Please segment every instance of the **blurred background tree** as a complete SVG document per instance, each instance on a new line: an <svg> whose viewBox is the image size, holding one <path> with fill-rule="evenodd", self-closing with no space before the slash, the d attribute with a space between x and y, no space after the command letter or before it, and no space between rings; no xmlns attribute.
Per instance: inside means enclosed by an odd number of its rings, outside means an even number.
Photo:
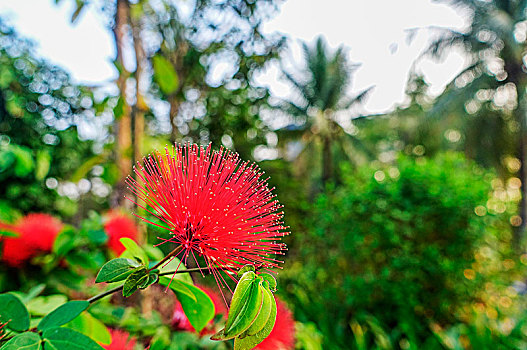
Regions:
<svg viewBox="0 0 527 350"><path fill-rule="evenodd" d="M93 94L89 87L78 86L72 83L68 75L61 69L35 57L31 43L18 37L12 29L0 21L0 77L0 196L1 218L5 220L13 219L23 213L38 211L52 212L67 217L73 216L79 209L79 193L68 184L59 184L59 179L68 179L85 160L94 156L93 141L87 139L89 135L78 133L79 128L89 128L99 124L95 117L95 111L98 107L93 98ZM93 196L85 199L83 211L93 206L104 207L104 202Z"/></svg>
<svg viewBox="0 0 527 350"><path fill-rule="evenodd" d="M112 202L113 206L123 205L124 178L131 172L132 159L138 161L143 153L152 149L144 142L145 124L148 134L168 134L171 142L180 141L220 142L238 151L243 156L249 157L254 147L263 141L263 124L256 118L260 107L265 106L269 94L267 89L254 86L251 78L255 71L264 67L268 61L277 58L284 39L279 35L265 36L260 31L260 25L277 11L277 1L232 0L219 3L212 1L200 0L191 5L190 13L181 14L181 6L172 1L137 1L119 0L105 3L102 10L109 19L109 24L113 29L117 54L115 64L119 74L116 83L120 94L113 110L115 121L114 131L115 137L114 156L118 169L118 180ZM224 76L215 76L211 73L218 62L225 62L229 67ZM77 20L88 3L76 0L77 7L72 16L73 21ZM130 46L134 48L130 55L136 59L128 65L124 58ZM247 130L253 130L257 135L246 137ZM129 81L133 82L134 89L127 89Z"/></svg>
<svg viewBox="0 0 527 350"><path fill-rule="evenodd" d="M440 30L437 38L424 54L440 57L448 53L453 48L461 48L470 60L470 64L452 81L434 105L430 113L445 119L445 123L461 132L463 149L468 157L475 159L483 165L496 167L504 174L518 175L523 183L527 183L527 170L524 165L527 158L527 136L525 102L527 76L524 69L525 37L527 32L526 21L526 3L522 1L487 1L455 0L445 2L468 14L469 26L466 31ZM527 224L527 186L522 186L522 197L519 208L520 222L516 234L518 243L522 237ZM489 148L497 151L487 153ZM453 111L456 117L452 117Z"/></svg>
<svg viewBox="0 0 527 350"><path fill-rule="evenodd" d="M346 155L350 161L356 159L357 148L363 151L364 146L341 123L351 123L350 108L362 102L372 88L359 92L356 96L350 97L349 90L351 83L351 74L358 66L349 64L344 48L340 47L334 52L330 51L322 36L317 38L312 48L307 43L303 43L305 70L295 75L283 70L284 75L294 89L296 100L285 101L280 105L281 109L293 118L293 123L281 129L279 135L286 142L298 142L301 149L296 157L297 162L305 163L299 172L304 173L309 169L321 169L321 175L317 176L314 171L308 178L311 182L320 178L322 187L329 182L337 179L335 172L335 155L342 154ZM319 158L321 162L316 163Z"/></svg>

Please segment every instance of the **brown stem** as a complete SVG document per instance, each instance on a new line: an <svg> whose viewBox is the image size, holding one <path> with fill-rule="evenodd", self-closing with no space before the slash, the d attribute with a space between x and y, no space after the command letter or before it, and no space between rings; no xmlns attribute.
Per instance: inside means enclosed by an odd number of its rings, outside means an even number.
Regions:
<svg viewBox="0 0 527 350"><path fill-rule="evenodd" d="M119 285L121 286L118 286L109 290L95 296L87 300L89 303L93 303L104 297L112 294L118 291L122 290L124 285Z"/></svg>
<svg viewBox="0 0 527 350"><path fill-rule="evenodd" d="M180 246L178 246L155 265L151 268L148 270L151 271L157 268L173 257L177 255L178 251L180 248Z"/></svg>
<svg viewBox="0 0 527 350"><path fill-rule="evenodd" d="M171 275L176 274L183 273L202 272L211 272L212 270L213 269L209 267L203 268L198 268L193 268L181 270L170 271L159 273L159 276ZM217 270L228 270L228 268L224 268L218 267L220 268L214 268Z"/></svg>
<svg viewBox="0 0 527 350"><path fill-rule="evenodd" d="M196 272L198 271L205 272L203 271L211 272L212 269L209 267L205 268L197 268L178 270L174 271L170 271L159 273L159 276L172 275L176 274ZM89 303L93 303L105 297L114 293L122 290L124 285L121 285L116 287L99 294L87 300ZM223 268L219 267L221 268L215 268L218 270L225 270L228 268ZM166 256L170 256L170 254ZM151 269L151 270L155 268L155 267ZM159 262L158 265L160 265Z"/></svg>

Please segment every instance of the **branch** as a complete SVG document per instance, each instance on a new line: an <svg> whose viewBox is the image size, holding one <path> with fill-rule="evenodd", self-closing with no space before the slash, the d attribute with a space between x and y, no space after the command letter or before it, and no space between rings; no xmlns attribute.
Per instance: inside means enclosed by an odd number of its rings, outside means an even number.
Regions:
<svg viewBox="0 0 527 350"><path fill-rule="evenodd" d="M163 272L158 274L160 276L171 275L183 273L198 272L203 272L205 271L211 273L212 268L208 267L206 268L193 268L180 270ZM87 300L90 304L95 302L105 297L114 293L122 290L124 285L121 285L116 287L99 294ZM153 268L151 270L155 269L156 267L160 265L169 258L172 252L168 255L162 260ZM222 267L218 267L217 270L227 270L230 268Z"/></svg>

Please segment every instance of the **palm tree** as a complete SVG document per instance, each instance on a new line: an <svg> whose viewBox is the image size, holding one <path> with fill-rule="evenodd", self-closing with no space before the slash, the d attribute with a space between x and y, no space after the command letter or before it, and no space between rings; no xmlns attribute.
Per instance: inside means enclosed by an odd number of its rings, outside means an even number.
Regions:
<svg viewBox="0 0 527 350"><path fill-rule="evenodd" d="M346 52L342 46L332 53L328 49L324 39L320 36L312 47L304 43L303 48L307 74L303 77L297 77L283 69L284 76L291 84L299 97L299 101L286 100L281 103L280 108L294 118L294 123L278 131L283 139L299 138L303 144L303 154L309 159L315 159L314 153L321 152L322 166L322 185L334 179L334 148L338 148L348 154L358 140L343 128L337 119L337 113L349 110L352 106L361 102L372 88L367 89L350 98L347 93L351 83L351 73L356 69L357 65L351 65L346 58Z"/></svg>
<svg viewBox="0 0 527 350"><path fill-rule="evenodd" d="M437 102L433 113L446 115L445 111L463 111L476 117L464 118L469 123L467 138L486 140L489 145L505 144L512 140L515 145L513 151L521 163L519 174L522 184L522 197L519 210L522 223L517 232L516 242L520 240L527 223L527 165L527 133L525 109L527 81L526 68L523 62L526 47L527 29L526 18L527 0L496 0L490 1L468 0L444 0L442 1L469 14L469 27L462 32L442 28L439 36L426 51L426 54L439 57L454 47L462 47L472 62L450 84ZM502 158L505 147L496 147L491 151L500 155L498 159ZM515 131L509 140L504 140L502 136L511 130ZM465 152L470 155L476 153L473 147ZM499 121L492 122L498 112L501 117ZM488 147L484 147L484 152L488 152ZM501 101L496 100L499 95Z"/></svg>

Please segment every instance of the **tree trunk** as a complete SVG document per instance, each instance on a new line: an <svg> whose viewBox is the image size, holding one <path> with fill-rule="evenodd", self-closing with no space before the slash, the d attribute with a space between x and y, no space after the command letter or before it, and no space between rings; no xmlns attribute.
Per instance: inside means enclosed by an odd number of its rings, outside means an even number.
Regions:
<svg viewBox="0 0 527 350"><path fill-rule="evenodd" d="M116 82L120 92L120 102L122 105L122 111L121 115L116 115L116 131L115 156L119 174L119 179L111 203L113 207L124 205L129 202L123 199L126 190L125 177L131 173L132 136L131 109L127 101L126 94L126 84L129 74L124 65L123 53L125 37L128 29L129 9L129 5L128 0L117 0L117 7L115 15L115 22L113 30L116 48L116 61L120 69L118 78Z"/></svg>
<svg viewBox="0 0 527 350"><path fill-rule="evenodd" d="M140 27L139 18L131 18L132 33L133 37L136 62L135 80L136 84L136 104L134 110L134 120L133 159L134 163L140 160L143 156L143 149L144 130L145 124L144 119L144 115L148 108L141 90L141 83L145 70L144 66L146 57L144 52L143 45L140 33Z"/></svg>
<svg viewBox="0 0 527 350"><path fill-rule="evenodd" d="M323 188L332 178L332 160L331 143L331 139L328 135L323 138L322 161L322 182Z"/></svg>

